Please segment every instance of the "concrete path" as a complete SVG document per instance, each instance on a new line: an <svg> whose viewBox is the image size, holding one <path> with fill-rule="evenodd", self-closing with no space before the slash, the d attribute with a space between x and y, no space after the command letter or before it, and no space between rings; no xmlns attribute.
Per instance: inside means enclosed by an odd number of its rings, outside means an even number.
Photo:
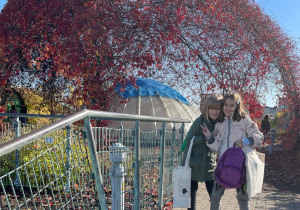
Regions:
<svg viewBox="0 0 300 210"><path fill-rule="evenodd" d="M258 194L257 196L250 199L250 204L251 210L254 209L261 210L261 209L295 210L300 210L300 194L294 194L287 192L283 192L271 186L264 184L262 193ZM236 191L233 189L226 189L223 198L222 196L222 201L221 206L222 210L239 210L239 206L237 202L236 195ZM197 210L209 210L210 206L209 197L203 183L199 183L199 187L197 197ZM185 210L187 209L181 208L174 208L174 210Z"/></svg>
<svg viewBox="0 0 300 210"><path fill-rule="evenodd" d="M250 206L251 210L260 210L264 209L273 210L300 210L300 194L297 194L285 191L282 191L274 187L264 183L262 193L258 194L250 199ZM226 189L223 198L222 196L221 210L239 210L239 206L237 202L236 195L236 189ZM197 210L210 210L210 204L209 197L206 190L204 183L199 183L199 187L197 197ZM282 148L280 144L274 144L274 151L282 151ZM265 150L263 151L268 151L268 145L262 145L257 149L260 151ZM187 209L181 208L174 208L174 210L185 210Z"/></svg>

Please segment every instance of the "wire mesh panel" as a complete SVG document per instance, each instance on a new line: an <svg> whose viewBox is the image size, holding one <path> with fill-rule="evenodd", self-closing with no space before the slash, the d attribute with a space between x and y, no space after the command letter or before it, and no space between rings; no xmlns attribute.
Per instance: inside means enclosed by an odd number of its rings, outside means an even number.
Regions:
<svg viewBox="0 0 300 210"><path fill-rule="evenodd" d="M96 148L98 155L98 159L99 157L101 171L104 184L106 187L105 191L106 190L107 192L111 192L110 181L109 177L110 167L109 155L110 153L109 147L114 143L118 142L118 129L101 127L94 127L93 129L94 137Z"/></svg>
<svg viewBox="0 0 300 210"><path fill-rule="evenodd" d="M156 209L157 207L159 188L159 178L160 144L159 131L142 131L140 135L140 175L140 207L143 209Z"/></svg>
<svg viewBox="0 0 300 210"><path fill-rule="evenodd" d="M95 179L98 174L94 174L95 167L100 169L104 190L105 201L110 210L118 201L126 209L134 209L135 202L134 198L138 198L139 209L160 209L162 204L167 209L173 197L173 169L179 164L182 136L178 129L141 131L138 133L136 129L93 127L92 131L99 164L91 161L90 151L88 145L87 134L82 126L69 126L48 134L17 150L0 157L1 170L0 179L0 210L7 209L93 209L99 207L99 197L96 190L97 184ZM18 135L23 135L40 127L38 126L24 125ZM136 180L138 174L139 181L136 187ZM8 132L4 125L3 133ZM133 193L137 190L138 195Z"/></svg>
<svg viewBox="0 0 300 210"><path fill-rule="evenodd" d="M17 135L20 136L35 130L44 126L46 125L44 124L24 124L18 123L18 125L16 126L12 126L12 124L8 122L4 122L6 123L0 123L1 130L0 137L0 144L2 144L11 140L17 137ZM17 133L18 131L18 135Z"/></svg>
<svg viewBox="0 0 300 210"><path fill-rule="evenodd" d="M173 172L175 168L179 165L180 153L181 142L180 139L180 134L179 130L166 130L165 135L165 152L164 163L163 184L163 205L168 206L170 207L171 205L170 201L173 199Z"/></svg>
<svg viewBox="0 0 300 210"><path fill-rule="evenodd" d="M124 205L125 209L133 209L134 199L134 193L133 195L134 189L134 139L134 133L132 129L124 129L119 133L122 133L122 139L123 145L127 147L126 154L126 160L124 164L125 165L124 184Z"/></svg>
<svg viewBox="0 0 300 210"><path fill-rule="evenodd" d="M59 142L57 141L51 145L43 146L43 152L37 148L27 153L20 153L20 157L21 163L19 167L6 173L0 177L1 191L0 209L89 209L93 209L98 207L98 202L89 153L86 140L83 138L65 138ZM37 145L42 140L36 140L33 145ZM21 148L20 151L27 151ZM65 136L61 132L60 135Z"/></svg>
<svg viewBox="0 0 300 210"><path fill-rule="evenodd" d="M112 203L112 193L111 174L112 166L113 164L110 159L110 155L112 152L110 147L117 143L128 145L126 143L128 138L131 138L132 131L127 129L127 130L115 128L97 127L93 127L93 131L95 143L100 165L101 172L105 190L107 196L106 198L108 207L111 208ZM124 177L123 185L122 189L120 193L126 195L126 200L128 197L128 192L130 193L131 189L127 185L127 183L133 183L133 179L130 175L130 171L132 171L132 165L128 166L127 164L130 163L132 164L132 155L130 151L129 147L126 147L126 160L121 162L123 168L125 168L124 172L120 176ZM130 177L131 181L128 181L128 177ZM128 204L127 200L124 202ZM131 140L128 141L131 142Z"/></svg>
<svg viewBox="0 0 300 210"><path fill-rule="evenodd" d="M1 128L1 133L0 144L2 144L9 141L15 137L15 132L11 128L11 124L9 122L5 122L0 124Z"/></svg>
<svg viewBox="0 0 300 210"><path fill-rule="evenodd" d="M119 193L124 195L124 209L134 209L134 170L139 170L140 174L140 193L140 209L158 209L157 203L158 201L159 188L160 154L161 145L160 138L160 130L148 131L141 131L140 136L140 167L135 169L135 155L134 150L135 146L134 141L135 134L133 129L95 127L93 129L96 146L100 164L101 171L106 192L108 208L111 208L112 196L112 191L111 174L113 162L110 159L110 154L112 153L111 146L117 143L120 143L126 147L126 157L122 164L124 168L124 172L119 175L124 177L123 185L122 189ZM165 158L164 178L163 205L167 205L173 198L173 169L179 164L180 146L180 134L178 130L166 130L165 147Z"/></svg>
<svg viewBox="0 0 300 210"><path fill-rule="evenodd" d="M51 134L47 135L42 138L37 140L32 143L26 145L21 148L0 158L0 162L1 166L0 176L1 176L13 170L17 167L26 164L30 160L36 157L43 152L48 150L52 148L59 143L63 141L66 137L66 129L60 130L51 133ZM21 126L20 126L13 129L9 126L3 126L6 128L3 133L10 133L10 137L6 135L6 137L2 143L8 142L18 136L22 136L23 135L31 132L43 126L44 125L37 125L23 124L22 128ZM25 180L24 174L20 174L22 180L24 180L23 185L27 186L30 184ZM10 184L8 179L6 178L2 180L5 186Z"/></svg>

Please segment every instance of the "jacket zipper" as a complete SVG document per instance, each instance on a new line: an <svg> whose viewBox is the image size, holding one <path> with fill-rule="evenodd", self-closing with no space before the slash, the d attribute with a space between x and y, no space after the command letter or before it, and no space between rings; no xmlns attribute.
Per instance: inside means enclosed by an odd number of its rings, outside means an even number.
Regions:
<svg viewBox="0 0 300 210"><path fill-rule="evenodd" d="M229 143L230 129L230 118L229 116L228 123L228 131L227 144L227 150L229 147Z"/></svg>

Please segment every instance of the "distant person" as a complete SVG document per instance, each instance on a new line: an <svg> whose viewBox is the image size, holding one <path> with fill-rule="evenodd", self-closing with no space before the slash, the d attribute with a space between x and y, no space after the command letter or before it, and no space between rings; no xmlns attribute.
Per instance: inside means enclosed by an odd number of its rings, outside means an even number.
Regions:
<svg viewBox="0 0 300 210"><path fill-rule="evenodd" d="M17 121L17 117L11 117L11 124L12 128L15 128L16 126ZM12 104L11 109L9 113L18 113L14 104L13 106Z"/></svg>
<svg viewBox="0 0 300 210"><path fill-rule="evenodd" d="M270 119L269 115L265 115L264 118L261 123L261 127L260 131L263 133L264 137L263 143L264 145L266 140L268 133L269 135L270 129L270 124L269 117Z"/></svg>
<svg viewBox="0 0 300 210"><path fill-rule="evenodd" d="M20 113L27 114L27 109L26 105L22 104L24 105L21 105L21 108ZM22 125L26 123L26 117L20 117L20 120Z"/></svg>

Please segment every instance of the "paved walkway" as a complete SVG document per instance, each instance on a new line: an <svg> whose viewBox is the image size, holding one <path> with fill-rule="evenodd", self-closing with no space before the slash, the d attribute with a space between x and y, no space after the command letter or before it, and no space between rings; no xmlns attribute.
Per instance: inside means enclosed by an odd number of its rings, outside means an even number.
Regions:
<svg viewBox="0 0 300 210"><path fill-rule="evenodd" d="M294 194L287 192L283 192L271 186L264 184L262 193L258 194L257 196L250 199L250 208L259 210L263 209L294 210L300 210L300 194ZM236 191L233 189L226 189L223 198L222 196L222 201L221 206L222 210L239 210L239 206L237 202L236 195ZM209 210L210 206L209 197L203 183L199 183L199 187L197 197L197 210ZM183 208L174 208L174 210L186 210Z"/></svg>
<svg viewBox="0 0 300 210"><path fill-rule="evenodd" d="M289 192L285 191L281 191L267 184L264 183L262 193L258 194L250 199L250 206L251 210L271 209L274 210L300 210L300 194L296 194ZM236 189L226 189L223 198L222 196L222 201L221 206L222 210L239 210L239 206L237 202L236 195ZM210 204L209 197L206 190L204 183L199 183L199 187L197 197L197 210L210 210ZM278 151L282 150L281 145L274 145L274 151ZM268 145L260 146L259 150L263 149L268 152ZM187 209L181 208L174 208L174 210L185 210Z"/></svg>

